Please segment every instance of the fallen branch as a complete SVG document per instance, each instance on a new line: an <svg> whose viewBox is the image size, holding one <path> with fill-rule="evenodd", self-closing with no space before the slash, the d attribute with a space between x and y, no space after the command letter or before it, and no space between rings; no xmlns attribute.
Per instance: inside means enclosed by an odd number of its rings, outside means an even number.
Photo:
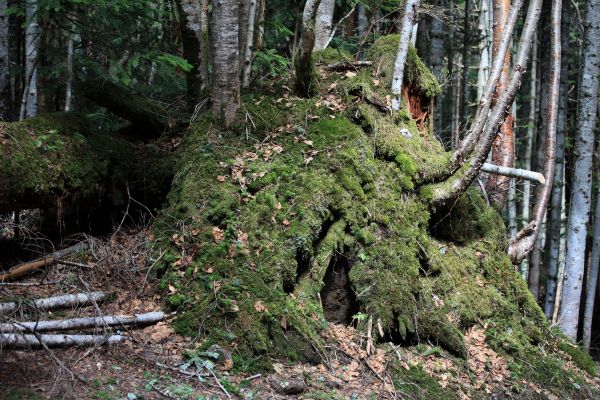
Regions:
<svg viewBox="0 0 600 400"><path fill-rule="evenodd" d="M354 62L344 61L335 63L329 64L324 68L331 71L337 71L356 70L362 67L372 66L373 62L371 61L358 61Z"/></svg>
<svg viewBox="0 0 600 400"><path fill-rule="evenodd" d="M73 335L51 334L23 334L8 333L4 334L0 334L0 347L23 348L60 347L72 346L112 344L120 342L128 338L127 336L119 335L103 336L105 335Z"/></svg>
<svg viewBox="0 0 600 400"><path fill-rule="evenodd" d="M21 307L30 307L39 310L49 310L84 305L103 300L108 295L104 292L93 292L88 294L84 293L73 294L58 296L29 301L18 302L0 303L0 315L11 313L17 310Z"/></svg>
<svg viewBox="0 0 600 400"><path fill-rule="evenodd" d="M89 248L87 242L81 242L76 245L57 251L46 256L45 257L28 262L15 267L9 271L1 275L0 276L0 282L8 281L16 279L30 272L41 268L62 258L85 250Z"/></svg>
<svg viewBox="0 0 600 400"><path fill-rule="evenodd" d="M109 316L97 317L77 318L61 320L47 320L22 322L0 323L0 332L45 332L63 330L86 329L104 327L127 326L138 326L155 324L164 318L163 312L148 312L150 313L138 314L131 316Z"/></svg>
<svg viewBox="0 0 600 400"><path fill-rule="evenodd" d="M544 185L546 181L543 175L537 172L526 170L496 165L488 163L484 163L481 167L480 171L489 173L499 175L515 178L519 178L527 180L536 182Z"/></svg>

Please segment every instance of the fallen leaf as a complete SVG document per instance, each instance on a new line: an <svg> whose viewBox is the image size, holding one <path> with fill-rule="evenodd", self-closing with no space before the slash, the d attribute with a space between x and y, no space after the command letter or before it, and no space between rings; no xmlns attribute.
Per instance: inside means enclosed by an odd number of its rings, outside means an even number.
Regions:
<svg viewBox="0 0 600 400"><path fill-rule="evenodd" d="M348 71L345 75L346 78L351 78L356 77L357 74L356 73L352 71Z"/></svg>
<svg viewBox="0 0 600 400"><path fill-rule="evenodd" d="M212 231L213 239L216 242L214 243L218 243L220 242L224 239L224 235L223 231L219 228L217 227L213 227Z"/></svg>
<svg viewBox="0 0 600 400"><path fill-rule="evenodd" d="M267 311L269 310L262 304L260 300L259 300L255 302L254 305L255 310L260 313Z"/></svg>
<svg viewBox="0 0 600 400"><path fill-rule="evenodd" d="M224 182L227 178L226 176L220 175L218 177L217 175L217 180L220 182Z"/></svg>

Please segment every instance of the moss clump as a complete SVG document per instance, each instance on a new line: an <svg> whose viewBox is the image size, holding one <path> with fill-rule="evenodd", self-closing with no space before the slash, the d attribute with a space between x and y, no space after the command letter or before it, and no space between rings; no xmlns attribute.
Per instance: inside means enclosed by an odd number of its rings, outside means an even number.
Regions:
<svg viewBox="0 0 600 400"><path fill-rule="evenodd" d="M574 363L581 369L587 372L591 375L596 376L597 374L597 367L596 363L591 356L580 347L576 345L571 344L565 338L559 345L560 350L563 351L569 355Z"/></svg>
<svg viewBox="0 0 600 400"><path fill-rule="evenodd" d="M407 370L394 364L392 367L392 378L395 388L409 398L415 397L421 399L452 400L460 398L450 390L441 386L436 379L429 375L419 367L412 367Z"/></svg>
<svg viewBox="0 0 600 400"><path fill-rule="evenodd" d="M172 285L189 300L179 303L179 316L174 325L178 333L203 336L206 344L217 342L232 349L240 365L268 368L272 357L307 358L309 347L319 352L324 344L319 333L326 325L320 297L326 272L338 258L348 261L348 277L360 311L378 320L387 336L409 341L425 340L438 344L461 358L467 355L462 333L474 324L488 323L488 343L511 358L525 351L535 351L549 331L545 318L505 253L506 232L500 215L488 206L478 192L470 189L451 210L449 215L433 212L419 186L447 167L448 156L429 130L419 127L412 114L404 111L389 116L360 101L343 112L328 112L314 100L281 102L277 97L265 96L245 104L254 121L260 121L261 127L247 140L243 125L227 131L207 117L193 126L179 154L178 172L169 197L169 206L154 226L159 245L168 246L170 257L164 267L163 286ZM371 80L377 66L360 72L374 91L382 90ZM342 96L358 75L337 88L333 95ZM412 138L399 136L401 128L411 132ZM459 226L460 221L469 221L465 227Z"/></svg>
<svg viewBox="0 0 600 400"><path fill-rule="evenodd" d="M342 49L328 47L328 48L321 50L315 51L313 54L313 58L316 64L331 64L344 61L349 62L353 62L354 58L350 53Z"/></svg>

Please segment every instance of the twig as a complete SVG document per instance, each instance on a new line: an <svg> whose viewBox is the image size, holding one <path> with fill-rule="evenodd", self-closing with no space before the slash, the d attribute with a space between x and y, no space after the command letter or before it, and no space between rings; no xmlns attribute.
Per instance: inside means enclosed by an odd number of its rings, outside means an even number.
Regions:
<svg viewBox="0 0 600 400"><path fill-rule="evenodd" d="M214 378L216 382L221 389L226 395L229 399L232 399L231 395L228 392L221 383L217 376L214 373L211 369L207 368L206 368Z"/></svg>

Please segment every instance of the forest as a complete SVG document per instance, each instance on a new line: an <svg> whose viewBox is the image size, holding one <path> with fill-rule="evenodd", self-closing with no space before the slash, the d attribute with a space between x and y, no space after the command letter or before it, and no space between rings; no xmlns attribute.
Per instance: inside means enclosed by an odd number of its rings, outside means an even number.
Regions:
<svg viewBox="0 0 600 400"><path fill-rule="evenodd" d="M597 289L600 255L600 0L14 0L0 0L0 399L596 399L600 398L600 293Z"/></svg>

